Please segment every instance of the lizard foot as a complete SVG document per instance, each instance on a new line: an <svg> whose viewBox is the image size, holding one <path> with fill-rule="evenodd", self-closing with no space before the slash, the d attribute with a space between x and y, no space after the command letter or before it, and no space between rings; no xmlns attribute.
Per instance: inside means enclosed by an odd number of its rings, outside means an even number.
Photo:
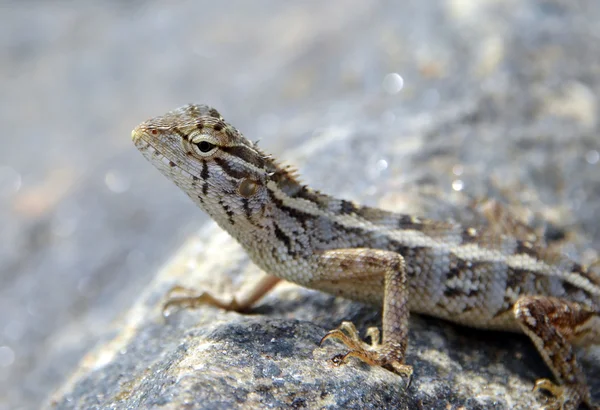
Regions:
<svg viewBox="0 0 600 410"><path fill-rule="evenodd" d="M584 403L591 409L599 409L596 405L592 404L589 392L587 386L575 385L558 385L547 379L540 379L536 381L533 391L545 390L550 393L553 398L549 399L549 403L543 406L541 410L574 410L578 409L580 404Z"/></svg>
<svg viewBox="0 0 600 410"><path fill-rule="evenodd" d="M336 329L330 331L320 340L319 346L327 339L338 339L350 349L349 353L333 356L332 361L338 366L346 362L349 357L355 357L371 365L381 366L398 374L409 377L407 388L410 384L413 371L412 366L403 363L403 359L394 354L394 350L389 348L380 342L380 332L378 328L372 327L367 330L367 336L371 341L371 345L360 339L359 333L353 323L345 321Z"/></svg>
<svg viewBox="0 0 600 410"><path fill-rule="evenodd" d="M216 297L209 293L205 292L199 293L195 290L176 285L171 288L167 294L167 299L162 308L162 313L164 317L168 317L173 309L190 308L195 308L202 305L209 305L221 308L225 310L234 311L239 311L240 307L235 297L233 297L226 301ZM176 293L183 293L185 296L172 296Z"/></svg>

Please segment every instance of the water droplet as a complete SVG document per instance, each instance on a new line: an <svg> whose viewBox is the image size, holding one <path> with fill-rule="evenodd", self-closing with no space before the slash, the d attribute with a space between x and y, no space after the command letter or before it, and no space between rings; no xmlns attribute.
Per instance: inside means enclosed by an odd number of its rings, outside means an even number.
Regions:
<svg viewBox="0 0 600 410"><path fill-rule="evenodd" d="M388 94L392 95L396 94L402 90L404 83L403 78L397 73L388 73L384 78L382 84L383 88Z"/></svg>
<svg viewBox="0 0 600 410"><path fill-rule="evenodd" d="M429 107L436 107L439 103L441 99L440 92L436 89L429 89L425 91L424 96L424 100L425 104Z"/></svg>
<svg viewBox="0 0 600 410"><path fill-rule="evenodd" d="M22 183L22 178L20 174L14 169L8 166L0 166L0 196L5 198L10 196L16 193L21 189Z"/></svg>
<svg viewBox="0 0 600 410"><path fill-rule="evenodd" d="M598 163L598 162L600 159L600 153L596 150L591 150L587 152L585 156L587 162L592 165Z"/></svg>
<svg viewBox="0 0 600 410"><path fill-rule="evenodd" d="M396 119L396 116L392 111L388 110L384 112L383 112L381 116L381 120L384 126L385 125L390 125L394 123Z"/></svg>
<svg viewBox="0 0 600 410"><path fill-rule="evenodd" d="M385 159L381 159L378 161L377 162L375 167L378 172L379 172L383 171L388 168L388 163Z"/></svg>
<svg viewBox="0 0 600 410"><path fill-rule="evenodd" d="M28 301L27 301L25 305L25 309L30 316L36 316L38 313L38 307L35 303L34 301L30 300Z"/></svg>
<svg viewBox="0 0 600 410"><path fill-rule="evenodd" d="M186 265L187 269L191 271L194 271L198 269L198 262L195 258L191 258L187 261Z"/></svg>
<svg viewBox="0 0 600 410"><path fill-rule="evenodd" d="M15 354L13 350L9 347L7 346L0 346L0 367L8 367L13 364L13 363L15 359Z"/></svg>
<svg viewBox="0 0 600 410"><path fill-rule="evenodd" d="M464 171L464 167L460 164L457 164L453 166L452 170L453 174L457 176L461 176L462 175Z"/></svg>
<svg viewBox="0 0 600 410"><path fill-rule="evenodd" d="M74 217L61 217L56 219L52 225L52 233L57 236L62 238L66 238L70 236L75 232L78 225L78 220Z"/></svg>
<svg viewBox="0 0 600 410"><path fill-rule="evenodd" d="M370 186L366 188L364 192L365 196L377 196L378 192L378 190L376 186L374 185L370 185Z"/></svg>
<svg viewBox="0 0 600 410"><path fill-rule="evenodd" d="M452 182L452 188L456 191L462 191L462 190L464 187L464 183L462 180L458 179Z"/></svg>
<svg viewBox="0 0 600 410"><path fill-rule="evenodd" d="M119 173L115 171L108 171L105 175L105 183L109 190L115 193L122 193L128 190L130 186L130 181Z"/></svg>
<svg viewBox="0 0 600 410"><path fill-rule="evenodd" d="M79 222L82 216L82 209L76 204L70 202L59 207L52 222L51 228L53 234L59 237L66 238L72 235L76 230L78 228Z"/></svg>
<svg viewBox="0 0 600 410"><path fill-rule="evenodd" d="M24 323L16 319L13 319L6 325L3 331L3 335L7 340L12 341L17 341L22 338L25 331L25 327Z"/></svg>

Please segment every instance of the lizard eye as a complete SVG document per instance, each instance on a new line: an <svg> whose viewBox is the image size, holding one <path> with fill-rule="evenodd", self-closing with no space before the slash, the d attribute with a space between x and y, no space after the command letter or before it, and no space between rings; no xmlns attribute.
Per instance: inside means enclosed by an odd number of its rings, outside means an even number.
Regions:
<svg viewBox="0 0 600 410"><path fill-rule="evenodd" d="M257 182L247 178L244 178L240 183L238 187L238 190L239 194L246 198L248 198L254 195L257 191L259 186Z"/></svg>
<svg viewBox="0 0 600 410"><path fill-rule="evenodd" d="M213 143L207 140L203 139L196 142L192 141L195 148L195 150L199 155L204 156L208 156L212 154L219 147Z"/></svg>
<svg viewBox="0 0 600 410"><path fill-rule="evenodd" d="M214 147L215 149L215 145L207 141L202 141L197 144L196 144L198 148L201 152L206 153L210 152Z"/></svg>

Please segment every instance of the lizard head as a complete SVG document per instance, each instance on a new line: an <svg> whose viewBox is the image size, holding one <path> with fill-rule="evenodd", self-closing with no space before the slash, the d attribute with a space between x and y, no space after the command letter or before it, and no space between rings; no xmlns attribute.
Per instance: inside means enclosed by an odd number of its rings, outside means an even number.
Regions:
<svg viewBox="0 0 600 410"><path fill-rule="evenodd" d="M268 184L275 184L282 189L299 189L293 174L286 167L281 167L257 148L256 144L245 138L236 128L225 122L217 110L205 105L188 105L144 122L132 130L132 139L135 145L148 160L179 187L220 225L230 231L236 231L233 226L239 223L250 223L256 227L262 215L267 212L274 199L268 188Z"/></svg>

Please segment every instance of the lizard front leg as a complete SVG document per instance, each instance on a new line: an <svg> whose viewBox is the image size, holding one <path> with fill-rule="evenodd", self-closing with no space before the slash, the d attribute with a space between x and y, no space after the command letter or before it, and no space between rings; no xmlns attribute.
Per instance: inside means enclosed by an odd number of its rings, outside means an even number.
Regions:
<svg viewBox="0 0 600 410"><path fill-rule="evenodd" d="M382 321L383 333L381 343L378 328L371 328L366 332L371 341L370 345L360 339L357 330L351 322L343 322L339 328L329 332L322 338L321 343L328 339L339 339L351 350L347 353L333 358L342 364L348 358L353 356L369 364L383 367L410 378L413 372L412 367L404 363L408 339L408 320L409 316L407 279L403 257L397 253L383 250L358 248L360 249L342 249L326 251L318 256L319 278L317 283L310 283L320 289L326 289L335 294L351 297L355 294L364 296L357 299L376 299L383 300L383 314Z"/></svg>
<svg viewBox="0 0 600 410"><path fill-rule="evenodd" d="M526 296L520 298L515 304L513 311L522 329L531 339L546 363L552 371L560 386L547 379L537 380L534 390L543 389L551 393L556 399L543 409L553 409L574 410L583 402L591 408L597 408L592 405L589 388L582 370L575 357L573 345L588 345L600 343L600 312L577 303L557 298L538 296Z"/></svg>

